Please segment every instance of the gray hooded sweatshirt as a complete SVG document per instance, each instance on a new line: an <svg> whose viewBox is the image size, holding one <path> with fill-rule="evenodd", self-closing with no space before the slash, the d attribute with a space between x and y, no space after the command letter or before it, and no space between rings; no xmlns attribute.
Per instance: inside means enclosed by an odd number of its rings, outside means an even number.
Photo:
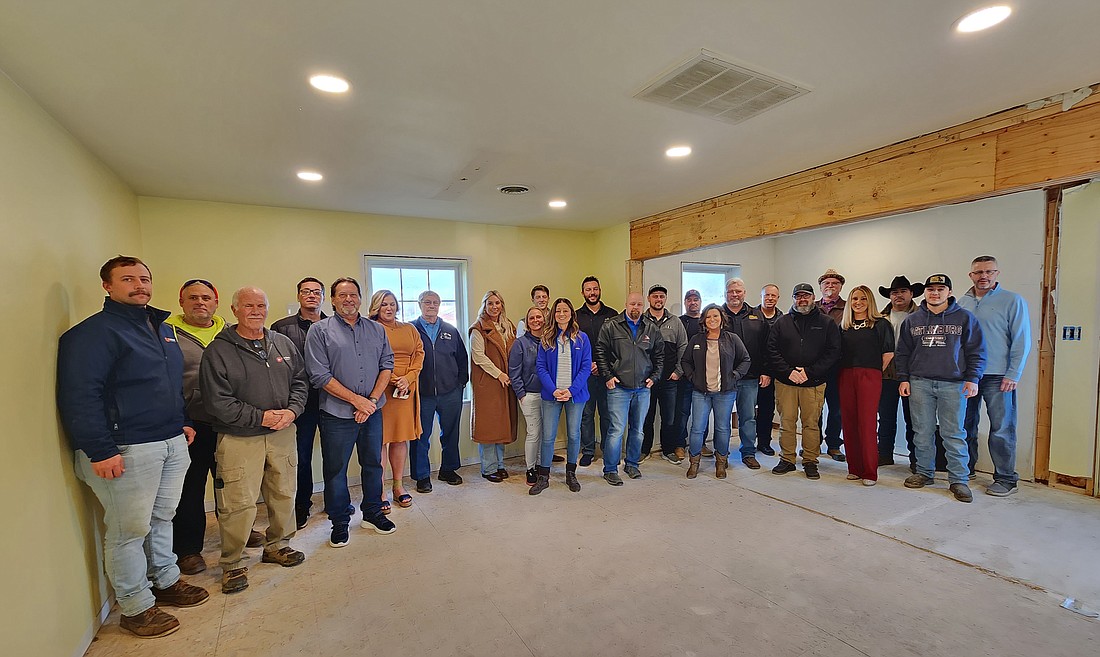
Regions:
<svg viewBox="0 0 1100 657"><path fill-rule="evenodd" d="M297 417L304 409L309 387L304 367L304 360L292 341L284 335L265 329L263 340L256 341L245 339L237 333L235 324L221 331L204 351L199 371L200 388L205 408L214 419L212 426L216 432L240 436L259 436L273 431L261 425L265 410L290 409Z"/></svg>

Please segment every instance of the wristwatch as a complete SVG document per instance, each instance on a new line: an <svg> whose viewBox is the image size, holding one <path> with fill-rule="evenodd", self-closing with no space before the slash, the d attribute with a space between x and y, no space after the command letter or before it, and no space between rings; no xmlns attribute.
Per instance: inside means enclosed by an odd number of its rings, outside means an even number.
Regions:
<svg viewBox="0 0 1100 657"><path fill-rule="evenodd" d="M366 398L371 402L376 404L378 400L376 397L371 396Z"/></svg>

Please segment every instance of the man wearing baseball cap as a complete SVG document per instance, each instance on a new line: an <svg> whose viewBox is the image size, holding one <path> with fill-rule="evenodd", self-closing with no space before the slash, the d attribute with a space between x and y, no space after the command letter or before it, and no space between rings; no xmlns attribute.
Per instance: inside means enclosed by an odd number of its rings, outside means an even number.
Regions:
<svg viewBox="0 0 1100 657"><path fill-rule="evenodd" d="M978 394L978 383L985 369L986 355L981 329L973 314L959 306L951 292L951 278L945 274L933 274L925 280L924 299L917 310L903 321L895 355L900 396L910 398L911 415L914 423L914 443L917 461L917 472L906 479L904 485L909 488L920 488L933 483L936 457L935 434L938 426L946 454L950 490L958 501L970 503L974 499L968 485L968 453L963 423L966 400Z"/></svg>
<svg viewBox="0 0 1100 657"><path fill-rule="evenodd" d="M916 473L916 461L913 442L913 427L911 418L909 398L900 396L895 363L891 361L883 373L882 389L878 412L879 416L878 433L879 466L893 465L893 456L897 430L897 408L900 399L906 430L906 442L909 456L911 473ZM895 337L895 348L904 319L918 309L912 298L923 295L924 287L921 283L911 283L905 275L894 276L889 287L882 286L878 288L880 294L891 301L882 311L882 316L891 323Z"/></svg>
<svg viewBox="0 0 1100 657"><path fill-rule="evenodd" d="M660 332L664 345L663 371L659 373L659 378L653 387L648 410L643 427L642 460L648 456L654 441L656 413L659 405L661 418L660 435L662 458L678 466L686 456L686 442L682 441L678 427L679 414L677 406L679 385L683 372L680 362L687 345L687 334L683 323L665 308L667 290L662 284L655 284L649 288L647 300L649 304L648 317Z"/></svg>
<svg viewBox="0 0 1100 657"><path fill-rule="evenodd" d="M834 369L841 356L841 337L838 325L815 305L813 287L808 283L800 283L794 287L792 312L777 319L769 334L767 345L771 369L775 374L776 400L781 420L780 446L782 456L771 472L782 475L796 470L797 427L800 419L802 424L802 452L804 473L808 479L819 479L818 464L821 438L820 421L825 395L825 383L828 372Z"/></svg>

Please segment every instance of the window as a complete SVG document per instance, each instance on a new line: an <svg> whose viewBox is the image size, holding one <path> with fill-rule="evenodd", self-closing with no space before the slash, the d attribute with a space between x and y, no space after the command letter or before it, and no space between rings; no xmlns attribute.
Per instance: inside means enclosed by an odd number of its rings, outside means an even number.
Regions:
<svg viewBox="0 0 1100 657"><path fill-rule="evenodd" d="M725 284L727 280L740 276L740 265L732 264L721 264L689 263L685 262L681 264L682 276L681 301L684 293L690 289L697 289L700 293L703 307L712 303L719 305L725 304Z"/></svg>
<svg viewBox="0 0 1100 657"><path fill-rule="evenodd" d="M385 289L393 292L398 302L398 321L409 322L419 317L418 295L428 289L435 292L441 297L440 318L462 330L467 326L466 297L466 260L367 255L365 259L368 287L368 297L378 290ZM369 301L365 301L364 306L368 305Z"/></svg>

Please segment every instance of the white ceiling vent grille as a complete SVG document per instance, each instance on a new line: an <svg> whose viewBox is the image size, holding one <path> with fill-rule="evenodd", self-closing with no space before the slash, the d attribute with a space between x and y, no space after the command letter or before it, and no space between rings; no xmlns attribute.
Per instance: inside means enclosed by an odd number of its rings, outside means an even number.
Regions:
<svg viewBox="0 0 1100 657"><path fill-rule="evenodd" d="M647 87L634 97L733 124L739 123L799 96L809 93L809 89L721 60L704 49L699 55Z"/></svg>

